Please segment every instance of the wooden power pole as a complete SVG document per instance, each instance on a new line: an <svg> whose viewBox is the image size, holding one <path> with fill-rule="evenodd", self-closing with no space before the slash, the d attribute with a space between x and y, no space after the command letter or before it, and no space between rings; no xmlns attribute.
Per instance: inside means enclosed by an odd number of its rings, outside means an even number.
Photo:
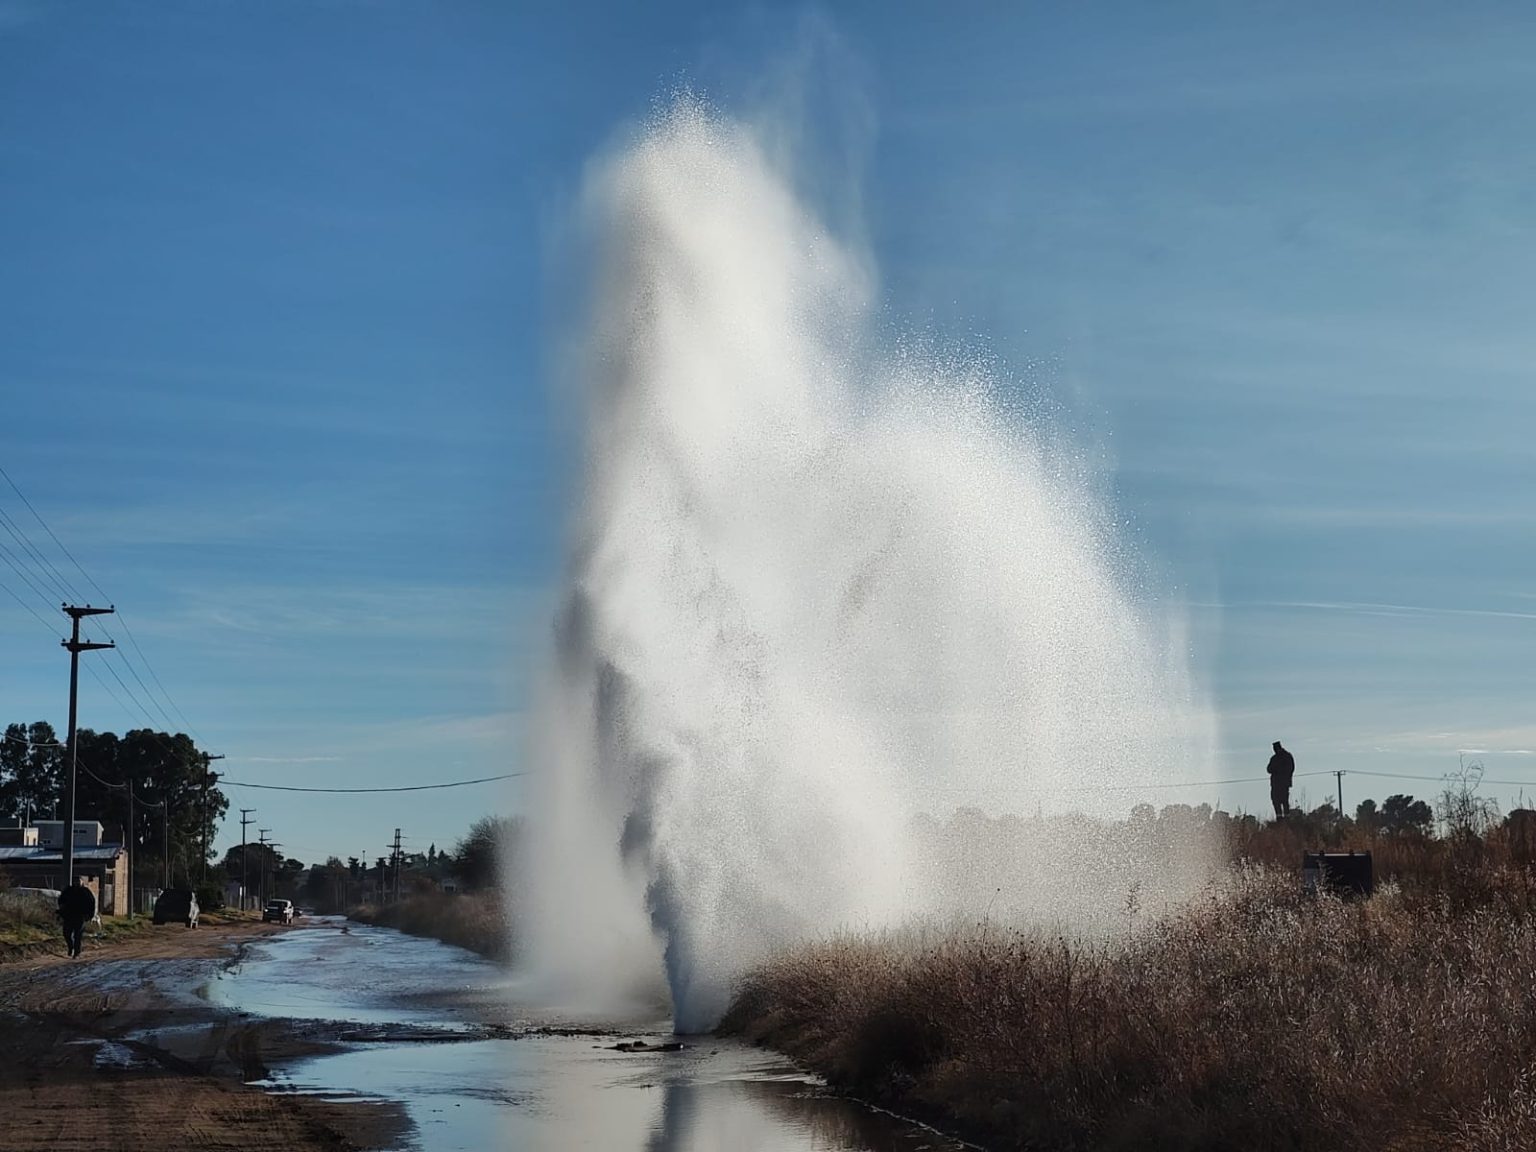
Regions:
<svg viewBox="0 0 1536 1152"><path fill-rule="evenodd" d="M241 827L242 831L241 856L240 910L245 912L247 903L247 872L246 857L247 827L251 823L250 814L256 811L255 809L241 809Z"/></svg>
<svg viewBox="0 0 1536 1152"><path fill-rule="evenodd" d="M72 618L72 637L60 643L71 653L70 689L68 721L68 765L66 771L64 806L64 824L62 853L63 875L61 887L66 889L74 885L74 837L77 749L77 708L79 652L115 647L113 643L86 642L80 640L80 621L83 617L113 613L115 608L80 607L64 604L61 609Z"/></svg>

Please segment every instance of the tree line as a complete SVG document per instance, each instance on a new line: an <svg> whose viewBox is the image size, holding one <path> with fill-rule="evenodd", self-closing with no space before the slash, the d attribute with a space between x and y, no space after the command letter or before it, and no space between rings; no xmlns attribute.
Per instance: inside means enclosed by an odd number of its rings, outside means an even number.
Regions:
<svg viewBox="0 0 1536 1152"><path fill-rule="evenodd" d="M517 818L487 816L476 820L466 835L449 851L430 846L427 852L404 852L398 862L381 855L371 862L355 857L330 856L324 864L316 863L304 873L302 886L295 886L307 905L321 912L342 911L357 904L386 904L392 899L398 877L400 894L406 897L441 891L451 883L458 891L477 892L500 887L506 869L513 864L521 841L522 822ZM296 864L263 847L270 857L258 857L256 845L251 847L246 866L254 882L260 858L274 876ZM231 849L223 865L233 878L239 876L239 846Z"/></svg>
<svg viewBox="0 0 1536 1152"><path fill-rule="evenodd" d="M169 857L172 886L191 885L201 879L204 845L211 849L214 833L230 804L191 736L141 729L118 734L78 729L75 819L99 821L128 846L138 885L158 884ZM0 741L0 817L16 823L62 818L67 751L48 721L8 724Z"/></svg>

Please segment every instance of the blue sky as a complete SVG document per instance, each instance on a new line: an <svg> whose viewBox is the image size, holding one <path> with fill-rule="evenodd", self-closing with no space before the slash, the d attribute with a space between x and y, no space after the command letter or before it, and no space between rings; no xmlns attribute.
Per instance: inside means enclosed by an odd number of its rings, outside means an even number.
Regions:
<svg viewBox="0 0 1536 1152"><path fill-rule="evenodd" d="M558 567L572 444L546 388L556 232L588 158L683 82L729 111L777 106L801 117L811 193L879 262L882 306L897 324L991 350L1024 387L1045 389L1113 466L1113 495L1157 582L1190 601L1196 666L1223 715L1223 775L1261 774L1270 739L1285 738L1303 770L1347 769L1346 801L1436 785L1364 776L1371 771L1439 776L1468 748L1495 779L1536 782L1535 454L1536 286L1536 19L1514 6L1177 4L930 6L539 5L369 2L72 4L0 0L0 462L120 609L175 704L235 779L340 787L473 777L517 769L517 733ZM400 797L315 800L230 789L299 858L378 851L398 824L415 847L452 842L478 814L517 806L515 785ZM0 691L5 720L64 719L65 657L39 622L0 594ZM120 730L146 719L84 678L82 724ZM1262 784L1149 796L1265 808ZM3 484L0 507L42 536ZM8 567L0 580L46 612Z"/></svg>

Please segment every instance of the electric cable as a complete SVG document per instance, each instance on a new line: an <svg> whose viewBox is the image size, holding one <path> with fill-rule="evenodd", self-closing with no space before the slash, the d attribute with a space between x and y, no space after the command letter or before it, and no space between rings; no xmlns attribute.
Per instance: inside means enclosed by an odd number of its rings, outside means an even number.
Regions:
<svg viewBox="0 0 1536 1152"><path fill-rule="evenodd" d="M49 604L51 598L50 594L40 587L32 575L18 563L18 558L4 542L0 540L0 557L11 569L43 603Z"/></svg>
<svg viewBox="0 0 1536 1152"><path fill-rule="evenodd" d="M0 581L0 587L9 595L24 609L29 613L51 634L55 634L55 629L28 603L18 594L6 584Z"/></svg>
<svg viewBox="0 0 1536 1152"><path fill-rule="evenodd" d="M0 507L0 524L22 549L26 556L51 583L65 601L79 598L74 590L58 571L56 567L48 560L14 520L4 509Z"/></svg>
<svg viewBox="0 0 1536 1152"><path fill-rule="evenodd" d="M0 466L0 475L52 541L91 587L111 605L112 600L56 534L4 468ZM14 537L19 533L19 541L38 559L57 585L76 603L85 599L64 575L29 538L24 530L0 508L0 521ZM134 635L126 618L120 613L115 613L138 658L168 704L198 743L205 743L164 686ZM168 728L177 726L157 700L124 650L118 647L120 657L157 711L163 716ZM114 643L116 638L104 620L98 619L97 625ZM151 718L151 728L159 723Z"/></svg>
<svg viewBox="0 0 1536 1152"><path fill-rule="evenodd" d="M1439 776L1431 776L1395 773L1358 769L1349 769L1347 774L1396 779L1427 781L1442 783L1455 783L1455 774L1449 773ZM1529 780L1521 781L1496 779L1478 775L1476 783L1519 787L1532 786L1534 782Z"/></svg>

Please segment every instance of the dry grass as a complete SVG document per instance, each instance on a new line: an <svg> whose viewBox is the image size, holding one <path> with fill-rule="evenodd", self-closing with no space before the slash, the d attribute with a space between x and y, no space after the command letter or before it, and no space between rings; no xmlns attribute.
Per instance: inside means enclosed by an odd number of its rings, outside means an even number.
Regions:
<svg viewBox="0 0 1536 1152"><path fill-rule="evenodd" d="M1094 1149L1328 1149L1529 1148L1536 1146L1536 891L1525 872L1495 867L1460 873L1445 888L1389 889L1360 904L1300 895L1294 873L1245 867L1183 912L1116 939L1088 942L983 929L936 938L844 938L796 950L761 967L745 980L723 1027L786 1051L822 1073L837 1087L947 1123L995 1148Z"/></svg>
<svg viewBox="0 0 1536 1152"><path fill-rule="evenodd" d="M503 900L496 890L461 894L432 892L413 895L395 904L359 906L348 911L348 917L359 922L393 927L409 934L434 938L497 959L509 959L511 952L511 936Z"/></svg>
<svg viewBox="0 0 1536 1152"><path fill-rule="evenodd" d="M33 896L0 890L0 944L19 945L49 940L60 934L58 917L50 904Z"/></svg>

